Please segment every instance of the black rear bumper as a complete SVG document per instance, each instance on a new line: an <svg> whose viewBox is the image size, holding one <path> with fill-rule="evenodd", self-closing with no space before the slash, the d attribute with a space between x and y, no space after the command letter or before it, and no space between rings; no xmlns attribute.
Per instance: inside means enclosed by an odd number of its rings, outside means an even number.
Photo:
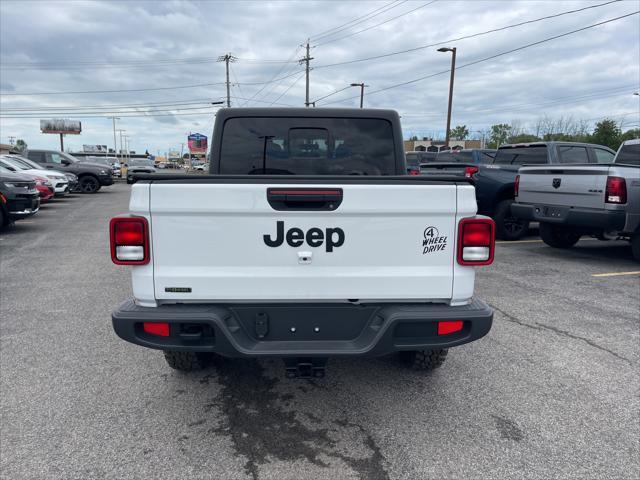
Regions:
<svg viewBox="0 0 640 480"><path fill-rule="evenodd" d="M626 215L625 211L619 210L600 210L573 208L562 206L538 205L518 203L511 204L511 213L517 218L533 221L556 224L588 230L620 231L624 228L626 220Z"/></svg>
<svg viewBox="0 0 640 480"><path fill-rule="evenodd" d="M145 347L165 350L213 352L230 357L289 357L380 356L398 351L453 347L479 339L488 333L492 324L493 310L480 300L473 300L469 305L454 307L436 304L370 304L364 305L346 304L193 304L165 305L155 308L136 306L132 300L127 300L112 315L114 330L122 339ZM152 335L143 330L143 322L169 322L171 334L167 337ZM437 321L460 320L464 323L461 331L445 335L437 335Z"/></svg>

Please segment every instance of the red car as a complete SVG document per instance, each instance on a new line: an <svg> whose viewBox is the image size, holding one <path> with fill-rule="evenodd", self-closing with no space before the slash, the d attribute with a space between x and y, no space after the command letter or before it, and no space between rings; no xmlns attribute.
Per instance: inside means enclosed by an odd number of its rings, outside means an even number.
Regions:
<svg viewBox="0 0 640 480"><path fill-rule="evenodd" d="M41 203L45 203L55 196L55 191L53 185L50 180L42 176L27 174L35 180L36 184L36 188L39 193Z"/></svg>

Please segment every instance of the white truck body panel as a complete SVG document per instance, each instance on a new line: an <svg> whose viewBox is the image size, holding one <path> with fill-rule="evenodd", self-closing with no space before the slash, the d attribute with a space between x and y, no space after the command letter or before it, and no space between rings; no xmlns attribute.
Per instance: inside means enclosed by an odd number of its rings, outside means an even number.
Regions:
<svg viewBox="0 0 640 480"><path fill-rule="evenodd" d="M462 218L474 216L476 212L474 189L469 185L419 183L415 185L397 184L363 183L294 185L298 188L342 188L344 193L342 204L334 211L276 211L268 204L266 188L286 188L292 185L244 183L137 183L132 188L131 213L148 218L151 232L151 261L147 266L133 267L134 296L140 304L188 302L270 302L347 301L430 302L464 304L473 296L474 268L461 266L456 263L456 242L458 222ZM326 240L321 246L311 247L306 242L294 248L285 242L276 248L267 246L262 236L276 237L276 223L283 220L285 232L294 226L305 232L312 228L341 228L344 232L344 243L327 252ZM424 253L425 230L434 226L438 240L432 250Z"/></svg>

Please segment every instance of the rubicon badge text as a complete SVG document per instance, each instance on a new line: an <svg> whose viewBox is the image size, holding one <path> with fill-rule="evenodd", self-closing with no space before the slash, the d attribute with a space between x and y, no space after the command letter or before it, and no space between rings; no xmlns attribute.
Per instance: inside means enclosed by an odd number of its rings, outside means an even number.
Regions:
<svg viewBox="0 0 640 480"><path fill-rule="evenodd" d="M276 229L275 238L268 234L263 235L264 244L270 247L279 247L285 242L292 247L301 247L305 242L311 247L317 248L325 245L326 252L332 252L334 248L337 248L343 245L345 241L345 232L340 228L327 228L323 231L322 229L315 227L311 228L305 233L302 229L295 227L288 229L285 233L285 228L284 221L276 221Z"/></svg>
<svg viewBox="0 0 640 480"><path fill-rule="evenodd" d="M429 226L424 230L423 235L424 239L422 241L423 255L426 254L445 250L447 243L447 236L440 236L437 227Z"/></svg>

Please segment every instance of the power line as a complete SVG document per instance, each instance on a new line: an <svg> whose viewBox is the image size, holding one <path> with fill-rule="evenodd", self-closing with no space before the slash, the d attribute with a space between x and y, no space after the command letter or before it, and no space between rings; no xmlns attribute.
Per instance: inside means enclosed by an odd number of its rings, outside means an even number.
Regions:
<svg viewBox="0 0 640 480"><path fill-rule="evenodd" d="M27 108L9 108L1 107L0 112L40 111L48 111L46 110L57 111L77 110L86 109L99 109L122 108L134 108L157 107L179 106L184 105L202 104L203 103L209 104L212 99L222 99L222 96L208 98L179 101L171 101L155 103L118 104L110 104L102 105L98 104L92 105L70 106L48 106L36 108L29 107Z"/></svg>
<svg viewBox="0 0 640 480"><path fill-rule="evenodd" d="M80 94L105 93L139 92L148 91L155 91L179 89L204 87L209 86L225 85L227 82L215 82L213 83L208 83L189 85L166 87L135 89L98 90L86 91L45 92L13 93L0 93L0 96L24 96L47 95ZM275 79L264 82L246 82L242 85L264 85L290 77L300 72L294 72L294 73Z"/></svg>
<svg viewBox="0 0 640 480"><path fill-rule="evenodd" d="M169 66L187 64L205 64L217 62L217 57L195 57L197 58L148 60L97 62L70 61L44 62L3 62L0 66L1 69L10 70L35 69L77 69L107 67L112 68L141 68L163 66ZM266 60L246 58L241 58L240 60L249 64L269 64L292 63L291 61L275 60Z"/></svg>
<svg viewBox="0 0 640 480"><path fill-rule="evenodd" d="M637 15L640 11L634 12L613 18L574 30L550 37L509 50L474 61L456 67L456 71L461 69L521 50L580 32L635 15ZM448 69L439 72L424 76L411 80L392 85L376 90L369 92L370 95L421 81L430 78L444 74L448 74L452 70ZM353 96L325 103L325 105L338 103L360 97L358 96Z"/></svg>
<svg viewBox="0 0 640 480"><path fill-rule="evenodd" d="M601 4L587 6L579 9L570 10L551 15L546 16L509 25L460 37L445 40L430 44L399 51L359 59L314 66L315 69L327 68L378 59L421 50L441 45L468 39L517 27L559 17L570 14L604 6L622 1L623 0L612 0Z"/></svg>
<svg viewBox="0 0 640 480"><path fill-rule="evenodd" d="M167 112L191 110L208 109L213 108L212 104L207 106L184 107L164 109L142 110L123 111L119 110L103 111L84 111L80 112L72 111L66 111L44 112L37 112L37 111L21 113L11 113L8 115L0 112L0 118L33 118L42 117L43 115L50 116L59 116L92 114L117 115L129 113L146 113Z"/></svg>
<svg viewBox="0 0 640 480"><path fill-rule="evenodd" d="M345 30L349 29L358 24L366 21L401 5L408 0L399 1L395 0L393 2L384 5L350 21L333 28L312 36L309 38L316 41L324 37L328 37Z"/></svg>
<svg viewBox="0 0 640 480"><path fill-rule="evenodd" d="M118 115L122 118L145 117L157 117L176 116L199 115L209 115L213 112L198 112L182 113L178 113L144 114L132 114ZM91 115L74 115L75 118L110 118L110 115L103 114L99 115L89 114ZM39 116L27 117L3 116L1 118L5 119L12 118L12 119L19 118L31 118L35 119L40 118Z"/></svg>
<svg viewBox="0 0 640 480"><path fill-rule="evenodd" d="M314 102L318 102L324 99L334 95L350 88L352 87L349 85L345 87L334 91L322 97L317 98Z"/></svg>
<svg viewBox="0 0 640 480"><path fill-rule="evenodd" d="M368 27L358 31L336 38L332 39L319 43L315 45L316 47L324 45L350 37L372 29L390 22L396 19L414 12L420 9L432 4L438 0L433 0L420 6L396 16L377 24Z"/></svg>
<svg viewBox="0 0 640 480"><path fill-rule="evenodd" d="M264 90L268 84L265 84L249 98L244 102L242 106L245 106ZM272 79L275 79L285 68L287 64L283 64L277 72L271 78L269 82L276 81ZM301 47L297 46L293 53L289 56L287 60L290 61L296 56ZM288 78L287 76L282 78ZM297 65L297 59L296 62Z"/></svg>
<svg viewBox="0 0 640 480"><path fill-rule="evenodd" d="M259 103L263 103L271 105L277 105L289 107L296 107L295 105L282 103L277 103L268 101L253 99L252 101ZM235 96L231 98L233 98L237 100L248 100L250 99L239 97L235 97Z"/></svg>
<svg viewBox="0 0 640 480"><path fill-rule="evenodd" d="M304 75L303 76L302 74L293 81L289 87L285 90L272 102L268 105L272 105L274 104L287 93L288 93L290 89L302 79Z"/></svg>

